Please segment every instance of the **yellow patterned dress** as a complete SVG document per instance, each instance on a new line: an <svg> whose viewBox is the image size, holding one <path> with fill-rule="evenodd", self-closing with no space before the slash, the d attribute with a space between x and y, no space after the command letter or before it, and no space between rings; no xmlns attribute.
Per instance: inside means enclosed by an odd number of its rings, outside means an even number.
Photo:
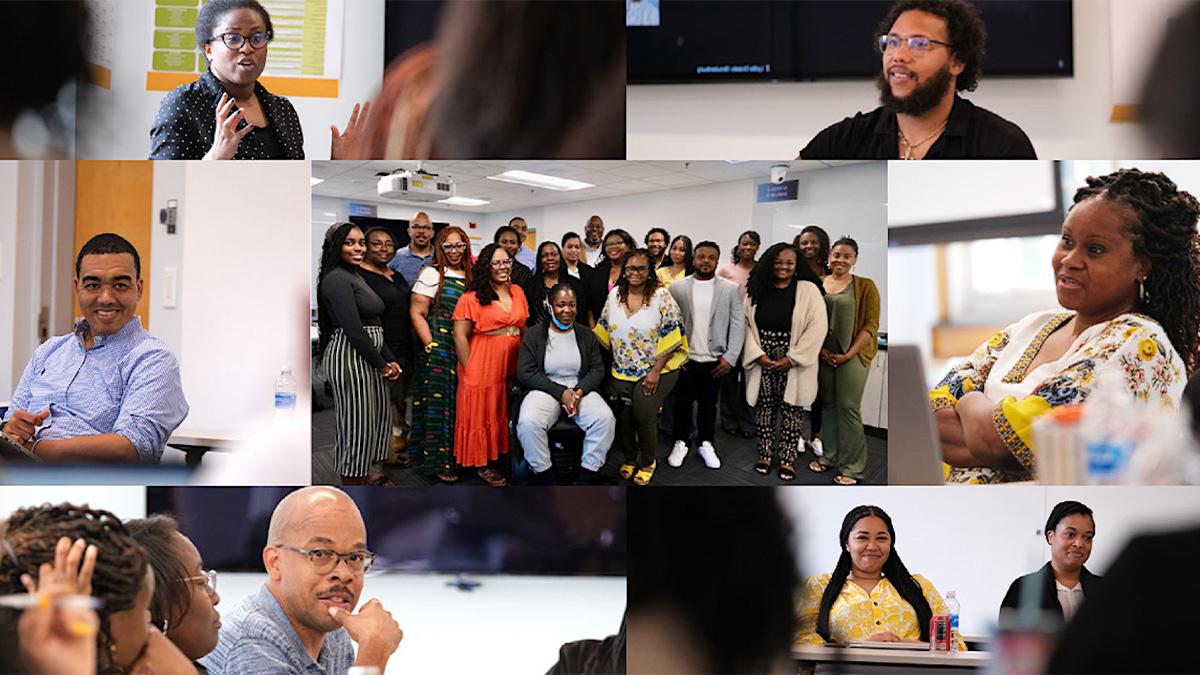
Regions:
<svg viewBox="0 0 1200 675"><path fill-rule="evenodd" d="M1117 369L1132 395L1141 402L1173 408L1178 406L1187 380L1184 363L1174 349L1162 327L1154 319L1141 314L1127 313L1084 330L1061 357L1025 372L1049 336L1073 318L1073 312L1053 311L1032 314L1009 326L978 347L969 358L952 369L929 394L932 411L955 407L959 398L971 391L981 391L997 404L992 417L997 433L1021 465L1021 470L1002 470L985 467L953 468L947 482L970 483L995 483L1031 479L1035 462L1032 434L1032 422L1051 408L1085 400L1097 380L1097 373L1106 369Z"/></svg>
<svg viewBox="0 0 1200 675"><path fill-rule="evenodd" d="M841 643L867 640L876 633L889 632L904 640L920 640L920 631L915 610L884 577L869 594L853 581L846 581L830 612L829 620L831 641ZM818 615L821 599L831 579L830 573L806 578L797 605L797 630L794 640L795 645L822 645L826 642L816 631ZM920 586L934 616L948 614L942 597L930 581L917 573L912 577ZM966 651L966 646L960 637L959 645L960 651Z"/></svg>

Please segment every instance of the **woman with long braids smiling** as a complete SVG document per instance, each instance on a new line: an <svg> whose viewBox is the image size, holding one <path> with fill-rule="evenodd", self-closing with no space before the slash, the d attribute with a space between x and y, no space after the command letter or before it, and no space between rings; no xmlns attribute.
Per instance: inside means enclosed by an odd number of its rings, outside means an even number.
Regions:
<svg viewBox="0 0 1200 675"><path fill-rule="evenodd" d="M1087 178L1087 185L1077 190L1051 261L1058 303L1068 311L1052 310L1031 314L997 333L947 374L929 394L945 462L952 467L949 481L985 483L1029 479L1035 467L1032 421L1053 407L1085 400L1105 371L1113 371L1137 402L1169 407L1179 406L1187 377L1195 370L1200 352L1200 242L1197 231L1200 203L1161 173L1123 169L1107 175Z"/></svg>
<svg viewBox="0 0 1200 675"><path fill-rule="evenodd" d="M507 455L509 435L507 403L509 390L516 381L517 356L529 311L524 292L509 278L514 262L499 244L484 246L475 262L467 291L459 300L453 314L453 334L458 360L457 420L454 444L454 454L458 465L477 468L479 477L492 486L503 486L508 483L495 466L500 457Z"/></svg>
<svg viewBox="0 0 1200 675"><path fill-rule="evenodd" d="M895 532L890 516L878 506L862 505L850 510L844 518L839 534L840 556L833 572L810 577L803 584L797 606L797 644L821 645L827 642L846 643L850 641L912 642L928 642L931 616L947 614L943 599L931 582L920 575L911 574L902 561L895 547ZM959 650L966 651L966 644L959 637Z"/></svg>

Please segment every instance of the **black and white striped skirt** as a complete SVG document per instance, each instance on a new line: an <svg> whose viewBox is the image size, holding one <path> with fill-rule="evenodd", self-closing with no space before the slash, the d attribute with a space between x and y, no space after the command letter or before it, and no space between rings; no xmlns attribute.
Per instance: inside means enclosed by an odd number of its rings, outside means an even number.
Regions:
<svg viewBox="0 0 1200 675"><path fill-rule="evenodd" d="M336 420L335 462L340 476L359 477L370 475L373 466L388 458L391 447L391 409L387 382L353 347L342 330L338 328L334 330L323 356L322 367L333 391ZM378 326L364 326L374 347L379 350L383 344L383 329Z"/></svg>

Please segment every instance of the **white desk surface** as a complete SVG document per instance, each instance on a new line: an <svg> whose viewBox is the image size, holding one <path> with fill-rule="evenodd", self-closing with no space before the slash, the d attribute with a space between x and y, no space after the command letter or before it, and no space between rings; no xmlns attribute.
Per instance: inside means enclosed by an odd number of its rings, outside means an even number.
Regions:
<svg viewBox="0 0 1200 675"><path fill-rule="evenodd" d="M837 648L804 645L792 647L793 660L824 662L837 660L854 663L871 663L891 665L942 667L980 668L986 664L990 658L990 653L981 651L954 653L946 653L911 650L862 648L862 647Z"/></svg>
<svg viewBox="0 0 1200 675"><path fill-rule="evenodd" d="M241 442L247 440L247 434L237 431L184 427L180 427L169 437L167 444L177 444L201 446L206 446L215 450L227 448Z"/></svg>

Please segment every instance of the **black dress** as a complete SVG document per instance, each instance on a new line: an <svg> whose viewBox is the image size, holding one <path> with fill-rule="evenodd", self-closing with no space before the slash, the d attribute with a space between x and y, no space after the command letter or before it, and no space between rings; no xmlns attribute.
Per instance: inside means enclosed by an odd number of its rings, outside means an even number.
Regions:
<svg viewBox="0 0 1200 675"><path fill-rule="evenodd" d="M402 364L411 360L412 352L412 333L410 313L410 299L411 289L401 274L394 272L391 281L385 276L359 266L358 273L372 290L377 294L384 303L385 308L380 320L384 333L384 342Z"/></svg>
<svg viewBox="0 0 1200 675"><path fill-rule="evenodd" d="M544 277L534 273L522 286L529 308L528 327L540 322L549 320L550 314L546 304L548 290L545 286ZM559 274L559 283L566 283L574 290L577 301L577 320L586 321L588 314L588 304L584 284L581 280L569 275L565 271Z"/></svg>
<svg viewBox="0 0 1200 675"><path fill-rule="evenodd" d="M209 69L196 81L177 87L164 97L150 133L151 137L150 159L202 159L213 144L216 127L216 110L225 89ZM256 82L254 89L268 123L268 127L256 129L241 140L234 159L304 159L302 130L295 109L286 98L270 94L261 84ZM242 119L236 128L243 129L247 123Z"/></svg>

